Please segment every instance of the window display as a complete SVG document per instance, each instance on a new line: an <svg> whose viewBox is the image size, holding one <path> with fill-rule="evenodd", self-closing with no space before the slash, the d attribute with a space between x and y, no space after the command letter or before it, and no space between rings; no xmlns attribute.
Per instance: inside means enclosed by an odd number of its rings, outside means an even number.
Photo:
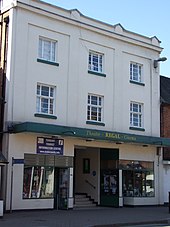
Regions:
<svg viewBox="0 0 170 227"><path fill-rule="evenodd" d="M123 178L123 195L129 197L150 197L154 196L154 167L153 169L154 164L153 162L137 161L120 160L120 164L119 166L121 170L122 168Z"/></svg>
<svg viewBox="0 0 170 227"><path fill-rule="evenodd" d="M33 166L24 166L24 173L23 192L23 198L49 198L53 197L54 179L54 168L52 167Z"/></svg>
<svg viewBox="0 0 170 227"><path fill-rule="evenodd" d="M110 175L109 173L107 174L103 174L104 179L103 190L105 194L110 194L111 196L111 194L115 195L117 192L118 187L117 182L117 175L110 172Z"/></svg>

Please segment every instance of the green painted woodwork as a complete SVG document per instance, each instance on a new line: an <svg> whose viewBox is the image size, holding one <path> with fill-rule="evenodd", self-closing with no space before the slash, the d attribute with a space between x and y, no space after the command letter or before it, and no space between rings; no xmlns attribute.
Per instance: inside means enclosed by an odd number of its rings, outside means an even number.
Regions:
<svg viewBox="0 0 170 227"><path fill-rule="evenodd" d="M119 160L119 149L115 149L105 148L101 148L100 151L100 156L101 160Z"/></svg>
<svg viewBox="0 0 170 227"><path fill-rule="evenodd" d="M146 131L145 130L144 128L133 127L129 127L130 130L142 131Z"/></svg>
<svg viewBox="0 0 170 227"><path fill-rule="evenodd" d="M57 119L57 117L53 115L42 114L36 113L33 115L36 117L46 118L53 119Z"/></svg>
<svg viewBox="0 0 170 227"><path fill-rule="evenodd" d="M144 144L148 144L158 146L170 146L170 138L163 138L157 137L147 136L132 134L116 132L112 131L108 131L91 129L74 127L64 126L52 124L48 124L31 122L25 122L23 123L12 123L14 124L14 128L13 132L16 133L28 132L37 133L47 134L52 135L56 135L71 136L79 138L100 140L102 141L123 142L127 143Z"/></svg>
<svg viewBox="0 0 170 227"><path fill-rule="evenodd" d="M93 71L89 70L88 69L88 73L91 74L98 75L96 76L106 77L106 74Z"/></svg>
<svg viewBox="0 0 170 227"><path fill-rule="evenodd" d="M108 206L115 207L119 207L119 199L118 195L112 196L102 195L100 196L101 204L99 205L104 206L110 207Z"/></svg>
<svg viewBox="0 0 170 227"><path fill-rule="evenodd" d="M43 59L39 59L38 57L37 62L38 62L47 64L57 66L59 66L59 63L55 62L48 61Z"/></svg>
<svg viewBox="0 0 170 227"><path fill-rule="evenodd" d="M136 84L141 86L145 86L145 84L143 83L131 80L129 82L133 84Z"/></svg>
<svg viewBox="0 0 170 227"><path fill-rule="evenodd" d="M96 122L90 121L86 121L86 124L97 125L101 126L105 126L105 124L101 122Z"/></svg>

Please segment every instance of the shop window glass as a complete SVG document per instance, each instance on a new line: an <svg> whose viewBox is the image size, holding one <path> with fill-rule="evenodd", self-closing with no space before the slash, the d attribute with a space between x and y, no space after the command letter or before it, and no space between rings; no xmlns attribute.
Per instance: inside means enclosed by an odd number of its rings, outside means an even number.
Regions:
<svg viewBox="0 0 170 227"><path fill-rule="evenodd" d="M152 162L138 161L134 161L120 160L120 166L119 166L123 171L123 195L129 197L150 197L154 196L155 191L154 186L154 167L153 169L154 163Z"/></svg>
<svg viewBox="0 0 170 227"><path fill-rule="evenodd" d="M24 172L23 191L23 198L29 199L30 198L49 198L53 197L54 181L54 168L52 167L34 166L24 166Z"/></svg>

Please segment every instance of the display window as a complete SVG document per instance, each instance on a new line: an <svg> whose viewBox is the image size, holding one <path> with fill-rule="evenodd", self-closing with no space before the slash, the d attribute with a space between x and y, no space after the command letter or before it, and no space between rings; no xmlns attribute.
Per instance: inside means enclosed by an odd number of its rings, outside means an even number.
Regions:
<svg viewBox="0 0 170 227"><path fill-rule="evenodd" d="M53 197L54 183L54 169L53 167L35 166L26 166L25 164L24 169L23 190L23 198L27 199L36 198L51 198Z"/></svg>
<svg viewBox="0 0 170 227"><path fill-rule="evenodd" d="M138 161L120 160L119 164L119 168L122 169L123 189L123 196L128 197L152 197L155 195L154 180L154 163L152 162Z"/></svg>

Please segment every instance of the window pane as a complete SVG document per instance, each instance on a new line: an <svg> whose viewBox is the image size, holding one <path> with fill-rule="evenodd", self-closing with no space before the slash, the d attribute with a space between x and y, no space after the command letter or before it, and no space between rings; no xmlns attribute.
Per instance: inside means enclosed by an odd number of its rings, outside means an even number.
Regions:
<svg viewBox="0 0 170 227"><path fill-rule="evenodd" d="M98 108L98 121L102 122L101 121L101 108Z"/></svg>
<svg viewBox="0 0 170 227"><path fill-rule="evenodd" d="M103 101L102 97L93 95L88 95L88 99L87 114L87 120L89 120L101 122L102 120L102 105Z"/></svg>
<svg viewBox="0 0 170 227"><path fill-rule="evenodd" d="M130 67L130 79L138 82L141 82L141 65L137 64L132 64L131 62Z"/></svg>
<svg viewBox="0 0 170 227"><path fill-rule="evenodd" d="M47 42L44 42L43 56L44 59L46 60L50 60L50 43L46 41Z"/></svg>
<svg viewBox="0 0 170 227"><path fill-rule="evenodd" d="M37 95L40 95L40 85L37 85Z"/></svg>
<svg viewBox="0 0 170 227"><path fill-rule="evenodd" d="M91 98L89 94L88 97L88 104L90 104L91 100L90 102Z"/></svg>
<svg viewBox="0 0 170 227"><path fill-rule="evenodd" d="M39 47L38 54L39 58L42 58L42 48L43 50L42 43L42 39L39 39Z"/></svg>
<svg viewBox="0 0 170 227"><path fill-rule="evenodd" d="M41 95L45 96L49 96L49 87L43 86L42 85Z"/></svg>
<svg viewBox="0 0 170 227"><path fill-rule="evenodd" d="M40 112L40 97L37 97L36 102L36 111L39 112Z"/></svg>
<svg viewBox="0 0 170 227"><path fill-rule="evenodd" d="M52 46L51 49L52 47L51 52L51 60L54 61L55 61L55 57L56 49L56 43L54 42L52 42Z"/></svg>
<svg viewBox="0 0 170 227"><path fill-rule="evenodd" d="M54 41L48 40L41 38L39 40L38 55L38 57L48 61L56 61L56 42Z"/></svg>
<svg viewBox="0 0 170 227"><path fill-rule="evenodd" d="M133 112L138 112L138 104L133 104Z"/></svg>
<svg viewBox="0 0 170 227"><path fill-rule="evenodd" d="M36 106L36 110L38 113L53 114L54 114L54 87L47 86L43 85L39 85L38 83L37 88L37 93Z"/></svg>
<svg viewBox="0 0 170 227"><path fill-rule="evenodd" d="M136 127L142 127L142 105L137 103L130 103L130 125Z"/></svg>
<svg viewBox="0 0 170 227"><path fill-rule="evenodd" d="M44 113L48 113L48 99L42 98L41 101L41 112Z"/></svg>
<svg viewBox="0 0 170 227"><path fill-rule="evenodd" d="M98 100L99 101L98 105L100 105L101 107L102 101L101 97L99 97Z"/></svg>
<svg viewBox="0 0 170 227"><path fill-rule="evenodd" d="M54 179L54 171L53 167L31 166L24 166L24 170L23 189L23 198L46 198L53 197Z"/></svg>
<svg viewBox="0 0 170 227"><path fill-rule="evenodd" d="M88 66L89 70L92 70L92 66L91 53L89 53L89 68Z"/></svg>
<svg viewBox="0 0 170 227"><path fill-rule="evenodd" d="M97 72L102 72L103 68L103 55L98 53L94 53L90 52L89 55L89 63L88 61L89 65L89 69Z"/></svg>
<svg viewBox="0 0 170 227"><path fill-rule="evenodd" d="M132 120L133 116L131 112L130 114L130 125L132 125Z"/></svg>
<svg viewBox="0 0 170 227"><path fill-rule="evenodd" d="M50 97L54 97L54 88L51 87L50 90Z"/></svg>
<svg viewBox="0 0 170 227"><path fill-rule="evenodd" d="M133 117L133 124L134 126L138 126L138 115L134 114Z"/></svg>
<svg viewBox="0 0 170 227"><path fill-rule="evenodd" d="M91 104L93 105L97 105L97 97L95 96L91 96Z"/></svg>
<svg viewBox="0 0 170 227"><path fill-rule="evenodd" d="M96 114L97 112L97 107L91 107L91 109L92 115L93 113Z"/></svg>
<svg viewBox="0 0 170 227"><path fill-rule="evenodd" d="M130 111L132 111L133 105L134 104L130 103Z"/></svg>
<svg viewBox="0 0 170 227"><path fill-rule="evenodd" d="M140 114L139 117L139 127L142 127L142 119Z"/></svg>
<svg viewBox="0 0 170 227"><path fill-rule="evenodd" d="M53 100L51 98L50 103L50 109L49 113L52 114L53 114Z"/></svg>
<svg viewBox="0 0 170 227"><path fill-rule="evenodd" d="M149 197L154 196L154 175L153 162L138 161L120 160L120 163L119 168L123 170L123 194L124 196L142 197Z"/></svg>
<svg viewBox="0 0 170 227"><path fill-rule="evenodd" d="M91 119L97 121L97 108L96 107L92 107L91 110Z"/></svg>

